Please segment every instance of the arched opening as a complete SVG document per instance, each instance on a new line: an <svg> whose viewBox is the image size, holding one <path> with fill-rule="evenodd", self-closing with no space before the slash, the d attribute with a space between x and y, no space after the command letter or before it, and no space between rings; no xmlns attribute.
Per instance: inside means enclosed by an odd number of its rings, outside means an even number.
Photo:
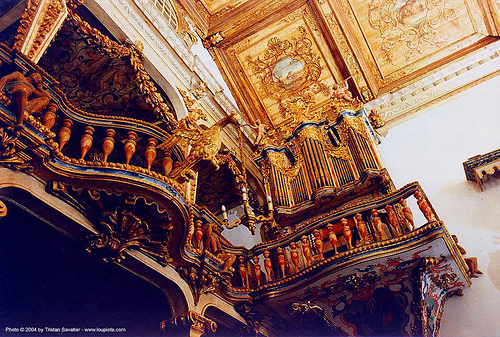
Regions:
<svg viewBox="0 0 500 337"><path fill-rule="evenodd" d="M85 251L82 244L48 226L43 220L6 201L8 211L6 216L0 219L0 290L0 326L5 327L76 328L85 333L84 329L104 328L113 329L125 329L120 331L120 336L162 336L159 326L160 322L172 316L169 302L160 289L145 280L134 275L116 264L104 262L96 256Z"/></svg>

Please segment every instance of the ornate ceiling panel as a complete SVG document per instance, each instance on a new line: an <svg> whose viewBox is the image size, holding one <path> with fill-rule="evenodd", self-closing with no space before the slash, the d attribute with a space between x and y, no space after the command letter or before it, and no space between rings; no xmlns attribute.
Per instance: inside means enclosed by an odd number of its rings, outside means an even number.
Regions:
<svg viewBox="0 0 500 337"><path fill-rule="evenodd" d="M356 39L362 48L369 52L363 56L371 63L375 65L373 71L379 79L379 87L383 86L419 70L437 61L446 59L449 55L474 45L489 34L484 18L485 14L476 1L463 0L427 1L422 0L410 1L371 1L349 0L349 11L354 14L350 16Z"/></svg>
<svg viewBox="0 0 500 337"><path fill-rule="evenodd" d="M340 72L330 57L326 58L322 55L330 55L327 45L310 10L306 5L289 14L266 29L258 32L229 48L228 53L231 61L245 76L239 80L249 85L252 92L253 100L248 103L258 109L260 114L265 113L274 126L278 126L295 115L298 110L305 109L313 109L324 104L330 99L331 92L330 88L335 82L334 78L341 78ZM261 116L262 121L266 119Z"/></svg>
<svg viewBox="0 0 500 337"><path fill-rule="evenodd" d="M329 108L334 85L347 82L354 96L365 102L396 91L453 65L463 58L498 40L500 23L498 5L492 1L462 0L329 0L297 1L233 1L185 0L180 2L186 9L205 8L205 20L200 25L206 33L205 46L209 49L226 79L241 109L252 123L259 120L276 128L305 112L313 113ZM197 18L204 17L199 13L191 14Z"/></svg>

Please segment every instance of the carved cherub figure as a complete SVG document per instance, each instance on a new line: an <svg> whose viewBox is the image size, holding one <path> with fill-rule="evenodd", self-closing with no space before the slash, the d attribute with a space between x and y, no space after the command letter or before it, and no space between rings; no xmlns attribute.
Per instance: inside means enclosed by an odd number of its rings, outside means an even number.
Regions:
<svg viewBox="0 0 500 337"><path fill-rule="evenodd" d="M25 113L31 114L40 111L47 106L50 101L51 95L47 91L43 89L43 83L41 75L38 73L32 73L30 76L26 77L18 71L16 71L8 75L4 76L0 79L0 91L4 91L11 96L11 99L15 106L17 121L17 127L22 127Z"/></svg>
<svg viewBox="0 0 500 337"><path fill-rule="evenodd" d="M372 224L374 229L378 236L379 241L385 240L386 238L384 231L383 224L382 220L381 219L378 214L378 212L376 209L372 209L371 211L372 219Z"/></svg>
<svg viewBox="0 0 500 337"><path fill-rule="evenodd" d="M312 253L309 240L307 236L302 236L301 239L302 243L302 247L303 253L305 260L305 267L307 267L311 265L312 257Z"/></svg>
<svg viewBox="0 0 500 337"><path fill-rule="evenodd" d="M336 83L333 86L333 98L342 99L347 100L345 101L352 102L354 99L352 93L350 92L347 80L344 80L344 83L340 84Z"/></svg>
<svg viewBox="0 0 500 337"><path fill-rule="evenodd" d="M283 249L280 247L277 248L278 260L278 265L280 268L281 272L281 276L284 278L286 275L285 270L286 262Z"/></svg>
<svg viewBox="0 0 500 337"><path fill-rule="evenodd" d="M432 210L420 191L415 191L414 196L417 200L417 204L419 208L427 220L428 221L436 221L436 218Z"/></svg>
<svg viewBox="0 0 500 337"><path fill-rule="evenodd" d="M327 227L329 235L328 236L329 240L331 244L334 249L335 254L337 254L338 253L337 248L337 244L338 240L336 235L335 232L334 227L332 224L328 224Z"/></svg>
<svg viewBox="0 0 500 337"><path fill-rule="evenodd" d="M399 223L396 215L394 211L392 206L389 204L385 206L385 209L387 213L387 217L388 221L391 226L393 230L394 236L398 236L401 234L399 229L398 224Z"/></svg>
<svg viewBox="0 0 500 337"><path fill-rule="evenodd" d="M410 207L407 206L407 203L405 199L400 199L399 203L403 208L403 213L406 219L411 226L411 230L414 230L415 228L414 221L414 217L410 208Z"/></svg>
<svg viewBox="0 0 500 337"><path fill-rule="evenodd" d="M292 261L295 268L295 273L298 273L300 270L301 266L299 257L297 249L297 246L295 242L291 242L290 245L290 252Z"/></svg>
<svg viewBox="0 0 500 337"><path fill-rule="evenodd" d="M264 259L264 266L266 270L268 281L271 281L272 279L272 262L270 258L270 252L266 250L263 254L265 258Z"/></svg>
<svg viewBox="0 0 500 337"><path fill-rule="evenodd" d="M262 140L264 136L268 131L269 127L268 129L267 125L260 121L258 121L256 125L253 125L247 124L250 128L257 132L257 136L256 138L255 145L260 145Z"/></svg>

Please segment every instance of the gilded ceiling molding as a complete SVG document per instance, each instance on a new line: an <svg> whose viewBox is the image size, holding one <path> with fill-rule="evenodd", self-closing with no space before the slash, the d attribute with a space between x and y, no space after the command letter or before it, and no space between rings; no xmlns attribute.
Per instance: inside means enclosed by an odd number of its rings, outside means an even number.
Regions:
<svg viewBox="0 0 500 337"><path fill-rule="evenodd" d="M63 24L68 14L65 0L28 0L26 9L21 18L16 37L13 49L27 56L30 61L37 63L44 53Z"/></svg>
<svg viewBox="0 0 500 337"><path fill-rule="evenodd" d="M500 42L495 42L449 65L443 67L439 70L417 81L395 91L383 95L365 104L366 110L369 111L376 109L387 124L379 130L383 135L389 128L417 115L421 112L440 102L448 100L453 96L473 86L499 74L500 64Z"/></svg>

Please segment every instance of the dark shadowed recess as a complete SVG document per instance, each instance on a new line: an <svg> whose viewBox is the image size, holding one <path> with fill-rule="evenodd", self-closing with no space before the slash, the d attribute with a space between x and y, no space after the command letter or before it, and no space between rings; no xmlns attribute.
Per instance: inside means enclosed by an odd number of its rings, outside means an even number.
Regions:
<svg viewBox="0 0 500 337"><path fill-rule="evenodd" d="M83 246L26 212L12 205L8 205L8 215L0 220L0 336L6 335L6 327L15 328L39 327L68 328L125 328L127 332L113 333L68 333L72 336L81 335L118 336L158 336L163 335L158 328L161 321L172 316L165 297L158 288L115 264L105 262L85 251ZM42 335L53 335L45 331ZM32 335L23 332L23 336Z"/></svg>

